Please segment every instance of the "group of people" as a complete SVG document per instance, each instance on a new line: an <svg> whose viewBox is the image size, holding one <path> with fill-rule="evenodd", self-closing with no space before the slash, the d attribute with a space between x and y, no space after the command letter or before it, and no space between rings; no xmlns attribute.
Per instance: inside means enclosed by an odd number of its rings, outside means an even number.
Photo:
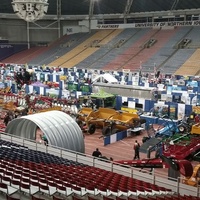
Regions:
<svg viewBox="0 0 200 200"><path fill-rule="evenodd" d="M136 139L135 142L133 146L134 155L133 160L140 159L139 151L140 149L140 145ZM111 156L109 160L107 157L103 156L99 149L97 147L95 151L93 151L92 155L93 157L102 158L108 160L113 161L113 159Z"/></svg>
<svg viewBox="0 0 200 200"><path fill-rule="evenodd" d="M29 84L31 77L31 75L25 68L21 69L23 68L19 68L19 70L15 73L15 77L14 77L17 84L18 89L20 90L24 84Z"/></svg>

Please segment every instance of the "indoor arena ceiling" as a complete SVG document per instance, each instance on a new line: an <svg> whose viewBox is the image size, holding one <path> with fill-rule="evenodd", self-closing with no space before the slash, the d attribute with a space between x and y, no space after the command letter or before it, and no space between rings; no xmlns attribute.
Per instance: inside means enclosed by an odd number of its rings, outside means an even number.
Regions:
<svg viewBox="0 0 200 200"><path fill-rule="evenodd" d="M180 10L196 9L200 9L200 0L92 0L94 5L93 10L93 15L115 14L124 13L129 13L148 12ZM61 0L61 15L88 15L90 11L90 0ZM0 0L0 13L14 13L11 5L12 0ZM57 0L48 0L49 6L47 15L56 15L57 11Z"/></svg>

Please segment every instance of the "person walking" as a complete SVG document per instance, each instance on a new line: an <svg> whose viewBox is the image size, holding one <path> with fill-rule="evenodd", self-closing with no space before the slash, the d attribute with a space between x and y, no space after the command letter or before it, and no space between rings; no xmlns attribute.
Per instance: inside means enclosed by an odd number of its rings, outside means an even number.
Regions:
<svg viewBox="0 0 200 200"><path fill-rule="evenodd" d="M140 159L139 152L140 145L137 140L135 140L134 147L133 148L135 153L134 157L134 161L136 159Z"/></svg>

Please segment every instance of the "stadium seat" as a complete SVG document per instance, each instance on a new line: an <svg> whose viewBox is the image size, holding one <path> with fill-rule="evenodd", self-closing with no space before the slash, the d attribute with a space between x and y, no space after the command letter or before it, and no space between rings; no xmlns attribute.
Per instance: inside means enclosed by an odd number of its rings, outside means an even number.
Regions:
<svg viewBox="0 0 200 200"><path fill-rule="evenodd" d="M20 181L18 180L11 180L10 185L11 183L11 186L15 188L20 189Z"/></svg>
<svg viewBox="0 0 200 200"><path fill-rule="evenodd" d="M88 200L97 200L99 199L92 196L88 195Z"/></svg>
<svg viewBox="0 0 200 200"><path fill-rule="evenodd" d="M30 194L30 184L26 184L21 182L20 184L20 188L21 192L25 193L26 194Z"/></svg>
<svg viewBox="0 0 200 200"><path fill-rule="evenodd" d="M7 200L19 200L21 199L17 197L13 197L8 195L6 196Z"/></svg>
<svg viewBox="0 0 200 200"><path fill-rule="evenodd" d="M42 194L49 195L50 195L49 186L48 185L44 185L40 183L39 184L39 190Z"/></svg>
<svg viewBox="0 0 200 200"><path fill-rule="evenodd" d="M6 194L8 194L7 188L7 184L0 182L0 191Z"/></svg>
<svg viewBox="0 0 200 200"><path fill-rule="evenodd" d="M67 194L66 187L65 187L61 185L59 185L57 183L57 192L59 193L67 196Z"/></svg>
<svg viewBox="0 0 200 200"><path fill-rule="evenodd" d="M66 198L63 198L59 196L60 197L56 196L53 196L53 200L64 200Z"/></svg>
<svg viewBox="0 0 200 200"><path fill-rule="evenodd" d="M30 192L32 195L40 191L40 186L39 188L40 185L38 181L31 181L30 179Z"/></svg>
<svg viewBox="0 0 200 200"><path fill-rule="evenodd" d="M2 178L1 182L7 184L5 185L10 185L11 179L10 177L2 176Z"/></svg>
<svg viewBox="0 0 200 200"><path fill-rule="evenodd" d="M45 198L44 198L40 197L42 198L38 197L32 195L32 200L45 200Z"/></svg>

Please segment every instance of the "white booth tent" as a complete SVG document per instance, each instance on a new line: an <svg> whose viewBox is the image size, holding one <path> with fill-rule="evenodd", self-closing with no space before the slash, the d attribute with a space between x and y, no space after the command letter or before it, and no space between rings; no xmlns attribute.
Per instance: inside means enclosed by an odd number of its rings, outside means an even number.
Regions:
<svg viewBox="0 0 200 200"><path fill-rule="evenodd" d="M109 83L115 84L119 82L118 81L115 77L108 73L104 73L106 74L101 74L95 77L92 81L92 83L98 82Z"/></svg>
<svg viewBox="0 0 200 200"><path fill-rule="evenodd" d="M36 131L39 126L40 129L46 136L50 145L72 150L77 152L84 153L85 153L85 148L83 135L81 130L76 121L67 114L61 111L48 111L50 112L46 112L29 115L18 118L11 121L6 128L5 132L11 134L32 140L36 140Z"/></svg>

